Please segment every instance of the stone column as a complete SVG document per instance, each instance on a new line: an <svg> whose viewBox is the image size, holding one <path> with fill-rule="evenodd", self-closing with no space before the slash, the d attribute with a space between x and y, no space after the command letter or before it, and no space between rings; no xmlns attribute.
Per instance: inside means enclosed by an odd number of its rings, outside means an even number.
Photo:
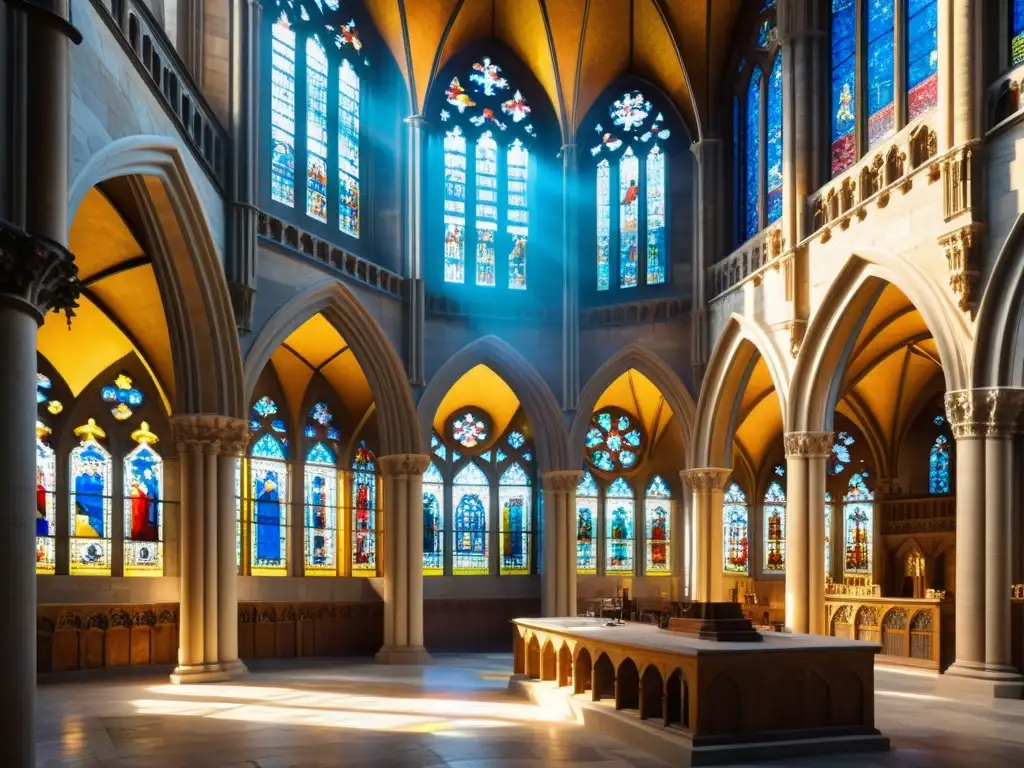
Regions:
<svg viewBox="0 0 1024 768"><path fill-rule="evenodd" d="M230 27L230 90L229 115L232 152L230 174L230 239L225 261L228 283L237 327L242 331L252 331L254 302L258 265L257 220L260 145L259 140L260 107L259 90L260 79L259 44L261 37L261 7L258 0L232 0ZM199 8L201 13L202 3L183 3Z"/></svg>
<svg viewBox="0 0 1024 768"><path fill-rule="evenodd" d="M980 14L981 4L978 0L945 0L949 6L950 30L945 39L951 47L951 72L952 78L951 97L948 103L951 111L952 145L957 146L981 137L982 126L981 109L984 88L981 82L983 56L980 42L982 23ZM940 47L944 41L942 25L943 18L940 14L939 21ZM945 148L940 145L940 151Z"/></svg>
<svg viewBox="0 0 1024 768"><path fill-rule="evenodd" d="M405 232L407 261L406 268L408 291L408 376L413 387L421 387L425 384L424 357L425 307L425 286L423 276L423 197L424 131L427 121L420 115L413 115L404 120L407 127Z"/></svg>
<svg viewBox="0 0 1024 768"><path fill-rule="evenodd" d="M561 147L563 167L563 242L562 263L563 285L562 370L562 408L567 411L576 411L579 392L579 243L578 239L580 187L578 173L577 145L567 144Z"/></svg>
<svg viewBox="0 0 1024 768"><path fill-rule="evenodd" d="M694 554L691 572L692 583L689 593L696 602L719 602L724 600L721 578L715 578L722 572L722 529L721 520L724 489L732 470L727 468L698 468L679 472L680 476L692 493L693 498L692 507Z"/></svg>
<svg viewBox="0 0 1024 768"><path fill-rule="evenodd" d="M542 582L542 612L544 616L576 616L577 610L575 499L577 487L583 472L576 470L546 472L542 478L544 498L544 528Z"/></svg>
<svg viewBox="0 0 1024 768"><path fill-rule="evenodd" d="M785 533L786 545L786 626L789 631L797 633L821 633L824 628L824 523L825 461L831 450L832 432L798 432L784 434L784 445L787 462L787 496Z"/></svg>
<svg viewBox="0 0 1024 768"><path fill-rule="evenodd" d="M422 579L423 507L422 476L430 461L430 456L419 454L396 454L379 458L384 482L384 519L383 532L378 532L378 556L383 559L385 579L385 643L375 656L378 662L396 664L418 664L430 659L424 647L423 630L423 583Z"/></svg>
<svg viewBox="0 0 1024 768"><path fill-rule="evenodd" d="M237 575L234 526L235 458L245 444L248 426L244 420L203 414L172 417L171 428L182 470L180 522L181 538L180 568L181 572L181 593L179 615L179 660L170 680L176 684L220 682L246 671L237 654Z"/></svg>
<svg viewBox="0 0 1024 768"><path fill-rule="evenodd" d="M691 363L696 383L701 381L711 354L711 341L708 337L705 280L707 268L727 252L723 231L722 215L726 209L724 193L724 166L722 154L723 142L718 138L706 137L690 146L696 161L694 200L694 250L692 284L691 341Z"/></svg>

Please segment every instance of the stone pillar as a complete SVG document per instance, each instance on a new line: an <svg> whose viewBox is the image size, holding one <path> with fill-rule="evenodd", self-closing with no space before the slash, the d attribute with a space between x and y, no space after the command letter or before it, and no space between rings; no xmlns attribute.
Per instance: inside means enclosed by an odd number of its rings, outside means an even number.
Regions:
<svg viewBox="0 0 1024 768"><path fill-rule="evenodd" d="M425 327L425 286L423 276L423 197L424 131L427 121L420 115L413 115L404 120L407 127L405 236L407 261L406 268L408 291L408 376L413 387L422 387L425 383L424 339Z"/></svg>
<svg viewBox="0 0 1024 768"><path fill-rule="evenodd" d="M246 671L237 657L237 573L235 549L235 458L245 445L248 427L245 420L202 414L172 417L171 428L182 470L180 519L181 541L180 563L181 591L179 615L179 660L170 680L176 684L221 682Z"/></svg>
<svg viewBox="0 0 1024 768"><path fill-rule="evenodd" d="M385 613L384 644L375 656L378 662L396 664L418 664L430 659L424 647L423 626L423 579L422 575L423 537L423 505L422 476L430 461L430 456L419 454L396 454L379 458L384 482L384 518L383 531L378 533L378 552L384 563L385 585L384 609Z"/></svg>
<svg viewBox="0 0 1024 768"><path fill-rule="evenodd" d="M580 187L578 173L577 145L567 144L561 147L563 167L563 245L562 259L563 293L562 362L562 408L567 411L576 411L579 392L579 243L578 239L579 221Z"/></svg>
<svg viewBox="0 0 1024 768"><path fill-rule="evenodd" d="M260 4L258 0L232 0L230 27L230 87L229 116L232 152L230 174L230 239L225 261L227 277L237 327L244 332L252 331L258 262L257 219L260 145L259 140L260 107L259 90L260 78L259 43L262 36ZM195 6L202 13L202 3L182 3L186 6Z"/></svg>
<svg viewBox="0 0 1024 768"><path fill-rule="evenodd" d="M577 611L576 541L575 510L576 489L583 473L577 470L547 472L541 477L544 496L544 527L542 581L542 612L544 616L575 616Z"/></svg>
<svg viewBox="0 0 1024 768"><path fill-rule="evenodd" d="M691 341L691 364L696 382L700 382L710 358L711 342L708 336L705 282L706 269L727 253L723 231L722 217L728 208L725 203L724 184L723 142L718 138L706 137L690 146L696 161L694 200L694 250L692 284Z"/></svg>
<svg viewBox="0 0 1024 768"><path fill-rule="evenodd" d="M949 103L952 132L952 145L957 146L981 137L982 126L981 107L984 88L981 82L983 56L980 41L982 23L980 15L981 3L977 0L946 0L949 4L950 32L948 38L951 49L952 92ZM942 43L942 15L939 19L940 47ZM940 145L940 151L945 148Z"/></svg>
<svg viewBox="0 0 1024 768"><path fill-rule="evenodd" d="M724 489L732 470L727 468L698 468L679 472L680 476L692 493L693 498L692 507L694 553L691 575L692 584L689 593L696 602L719 602L725 599L720 574L722 570L722 506Z"/></svg>
<svg viewBox="0 0 1024 768"><path fill-rule="evenodd" d="M824 631L824 518L825 460L831 452L832 432L797 432L784 434L784 447L787 460L786 553L786 626L789 631L797 633L820 633Z"/></svg>

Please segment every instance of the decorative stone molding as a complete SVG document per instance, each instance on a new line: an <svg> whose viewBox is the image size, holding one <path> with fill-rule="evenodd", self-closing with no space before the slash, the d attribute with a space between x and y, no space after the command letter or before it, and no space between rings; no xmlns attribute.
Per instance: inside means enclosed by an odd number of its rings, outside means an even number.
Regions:
<svg viewBox="0 0 1024 768"><path fill-rule="evenodd" d="M938 237L938 245L944 249L947 260L949 275L949 285L957 299L958 308L965 312L970 310L975 302L975 287L980 274L978 262L980 255L980 243L981 225L972 224Z"/></svg>
<svg viewBox="0 0 1024 768"><path fill-rule="evenodd" d="M542 483L544 491L553 493L564 492L569 492L575 490L579 483L583 475L582 471L576 470L561 470L548 472L542 475Z"/></svg>
<svg viewBox="0 0 1024 768"><path fill-rule="evenodd" d="M792 432L784 434L784 448L786 458L827 458L831 453L833 442L833 432Z"/></svg>
<svg viewBox="0 0 1024 768"><path fill-rule="evenodd" d="M720 491L724 489L733 469L727 468L698 468L680 471L680 477L691 490L697 493L709 493L713 491Z"/></svg>
<svg viewBox="0 0 1024 768"><path fill-rule="evenodd" d="M972 143L954 150L943 162L944 196L944 214L947 222L958 215L972 211L973 197L972 177L974 177L973 168L977 158Z"/></svg>
<svg viewBox="0 0 1024 768"><path fill-rule="evenodd" d="M384 476L395 477L422 475L430 464L431 456L423 454L394 454L377 458Z"/></svg>
<svg viewBox="0 0 1024 768"><path fill-rule="evenodd" d="M81 289L74 257L65 247L48 238L32 235L0 220L0 301L14 301L33 310L40 324L48 311L64 312L69 325L77 307Z"/></svg>
<svg viewBox="0 0 1024 768"><path fill-rule="evenodd" d="M1024 408L1024 389L998 388L962 390L946 393L944 400L947 417L955 439L983 437L1007 437L1013 435Z"/></svg>
<svg viewBox="0 0 1024 768"><path fill-rule="evenodd" d="M194 453L202 453L210 455L241 455L245 450L249 437L248 423L244 420L209 414L173 416L170 423L173 441L179 454Z"/></svg>
<svg viewBox="0 0 1024 768"><path fill-rule="evenodd" d="M785 323L785 326L789 333L790 351L791 355L795 360L798 355L806 332L807 324L807 320L793 320Z"/></svg>

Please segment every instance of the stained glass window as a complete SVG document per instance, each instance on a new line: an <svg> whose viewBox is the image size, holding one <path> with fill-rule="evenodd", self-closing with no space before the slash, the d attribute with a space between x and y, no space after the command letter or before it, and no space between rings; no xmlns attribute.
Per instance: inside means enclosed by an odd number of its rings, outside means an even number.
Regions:
<svg viewBox="0 0 1024 768"><path fill-rule="evenodd" d="M733 212L733 235L738 245L744 240L743 233L743 207L740 196L742 188L741 143L740 102L738 96L733 97L733 186L736 201Z"/></svg>
<svg viewBox="0 0 1024 768"><path fill-rule="evenodd" d="M124 500L124 576L161 576L163 572L162 554L163 538L163 516L161 507L163 494L163 459L152 447L159 439L151 432L147 423L143 421L138 429L132 432L131 437L138 445L125 457L123 466Z"/></svg>
<svg viewBox="0 0 1024 768"><path fill-rule="evenodd" d="M1012 67L1020 66L1024 61L1024 0L1012 0L1010 39L1010 58Z"/></svg>
<svg viewBox="0 0 1024 768"><path fill-rule="evenodd" d="M906 80L908 90L907 99L907 121L913 120L937 106L938 83L937 0L906 0L907 25Z"/></svg>
<svg viewBox="0 0 1024 768"><path fill-rule="evenodd" d="M307 452L304 470L305 540L305 574L335 576L337 572L336 550L337 510L337 491L338 481L335 453L322 442L318 441Z"/></svg>
<svg viewBox="0 0 1024 768"><path fill-rule="evenodd" d="M295 138L295 34L283 14L272 26L272 46L271 59L272 71L271 94L271 199L290 207L294 206Z"/></svg>
<svg viewBox="0 0 1024 768"><path fill-rule="evenodd" d="M499 480L500 538L501 574L529 574L530 568L532 491L530 478L520 464L513 462L505 471Z"/></svg>
<svg viewBox="0 0 1024 768"><path fill-rule="evenodd" d="M307 193L306 214L322 222L327 222L327 90L328 68L326 52L316 37L308 37L306 43L306 68L307 102L306 114L307 162Z"/></svg>
<svg viewBox="0 0 1024 768"><path fill-rule="evenodd" d="M647 243L646 284L651 285L663 284L666 280L665 227L665 156L659 146L655 144L648 154L646 162L646 225Z"/></svg>
<svg viewBox="0 0 1024 768"><path fill-rule="evenodd" d="M832 0L831 39L831 110L832 116L831 147L831 161L832 175L836 176L852 166L856 159L857 152L856 141L856 35L857 31L856 0Z"/></svg>
<svg viewBox="0 0 1024 768"><path fill-rule="evenodd" d="M748 239L760 232L760 194L761 190L760 157L761 88L762 76L760 68L755 68L751 75L747 90L746 103L744 146L744 237Z"/></svg>
<svg viewBox="0 0 1024 768"><path fill-rule="evenodd" d="M631 147L627 147L619 162L619 237L620 241L619 256L619 288L635 287L638 281L639 178L639 162Z"/></svg>
<svg viewBox="0 0 1024 768"><path fill-rule="evenodd" d="M445 282L464 283L466 204L466 139L459 127L455 126L451 131L446 132L444 143L445 181L445 211L444 215L445 229L444 273Z"/></svg>
<svg viewBox="0 0 1024 768"><path fill-rule="evenodd" d="M490 485L485 475L475 463L469 463L455 476L453 484L453 575L485 575L489 573L488 552L488 523L490 503Z"/></svg>
<svg viewBox="0 0 1024 768"><path fill-rule="evenodd" d="M866 4L866 88L868 123L868 145L872 146L892 133L895 127L893 74L894 70L894 0L868 0Z"/></svg>
<svg viewBox="0 0 1024 768"><path fill-rule="evenodd" d="M529 232L528 190L529 152L517 137L507 151L508 217L507 233L510 237L509 272L509 289L526 289L526 251Z"/></svg>
<svg viewBox="0 0 1024 768"><path fill-rule="evenodd" d="M252 508L253 533L251 543L251 575L286 575L287 561L287 513L289 473L284 447L281 441L270 434L264 434L256 440L251 449L249 467Z"/></svg>
<svg viewBox="0 0 1024 768"><path fill-rule="evenodd" d="M929 454L929 494L948 494L950 490L950 465L949 444L946 436L941 434L936 437Z"/></svg>
<svg viewBox="0 0 1024 768"><path fill-rule="evenodd" d="M485 131L476 142L475 162L477 242L476 259L476 284L480 286L495 286L495 234L497 230L498 208L497 167L497 144L490 131Z"/></svg>
<svg viewBox="0 0 1024 768"><path fill-rule="evenodd" d="M243 488L248 487L244 477L249 465L239 457L235 460L235 505L236 527L236 563L239 575L243 574L242 563L243 517L243 505L247 507L251 499L243 498Z"/></svg>
<svg viewBox="0 0 1024 768"><path fill-rule="evenodd" d="M104 403L111 405L111 413L117 421L122 421L126 420L133 415L132 409L141 406L145 399L141 390L134 385L130 377L123 373L116 377L112 384L103 387L101 391L101 398Z"/></svg>
<svg viewBox="0 0 1024 768"><path fill-rule="evenodd" d="M86 424L73 430L81 441L70 453L69 483L70 487L70 561L69 574L74 575L110 575L111 552L112 478L112 458L98 440L107 438L105 432L90 418Z"/></svg>
<svg viewBox="0 0 1024 768"><path fill-rule="evenodd" d="M525 442L524 434L516 429L508 434L507 441L510 447L518 451L524 444Z"/></svg>
<svg viewBox="0 0 1024 768"><path fill-rule="evenodd" d="M577 573L584 574L596 574L597 564L597 554L595 534L598 506L598 489L592 475L585 470L576 491L577 557Z"/></svg>
<svg viewBox="0 0 1024 768"><path fill-rule="evenodd" d="M488 439L487 423L481 416L470 411L466 411L462 416L455 418L452 422L452 439L465 448L473 448Z"/></svg>
<svg viewBox="0 0 1024 768"><path fill-rule="evenodd" d="M867 472L853 474L850 479L847 493L843 496L845 540L844 555L844 567L846 573L861 574L872 574L872 535L873 513L873 495L866 485Z"/></svg>
<svg viewBox="0 0 1024 768"><path fill-rule="evenodd" d="M347 59L343 59L340 67L339 86L338 136L339 140L338 152L339 160L339 229L345 234L358 238L360 234L360 162L359 139L360 115L360 79L354 68Z"/></svg>
<svg viewBox="0 0 1024 768"><path fill-rule="evenodd" d="M625 480L619 476L609 487L606 493L606 536L607 546L606 573L634 573L634 527L635 505L633 491Z"/></svg>
<svg viewBox="0 0 1024 768"><path fill-rule="evenodd" d="M825 570L825 574L831 574L831 541L832 521L833 511L832 496L830 492L826 491L825 496L824 514L825 518L824 522L825 550L824 556Z"/></svg>
<svg viewBox="0 0 1024 768"><path fill-rule="evenodd" d="M644 510L646 543L646 574L651 575L669 575L671 571L670 546L671 518L671 494L667 485L660 476L655 476L647 487Z"/></svg>
<svg viewBox="0 0 1024 768"><path fill-rule="evenodd" d="M36 500L36 574L53 574L55 570L56 502L56 454L46 440L52 431L37 420L36 430L37 434L36 448L37 456Z"/></svg>
<svg viewBox="0 0 1024 768"><path fill-rule="evenodd" d="M377 507L376 503L377 485L375 456L361 440L352 463L352 507L351 566L353 575L375 575L377 570L376 549L377 522L376 517Z"/></svg>
<svg viewBox="0 0 1024 768"><path fill-rule="evenodd" d="M610 167L607 159L599 161L597 169L597 290L601 291L610 289L610 241L611 219L610 178Z"/></svg>
<svg viewBox="0 0 1024 768"><path fill-rule="evenodd" d="M444 489L442 473L432 461L423 475L423 572L424 576L442 575L444 566L444 534L443 511Z"/></svg>
<svg viewBox="0 0 1024 768"><path fill-rule="evenodd" d="M765 559L764 568L766 572L785 572L786 538L786 495L781 485L777 482L773 481L769 486L764 498L764 525Z"/></svg>
<svg viewBox="0 0 1024 768"><path fill-rule="evenodd" d="M767 137L766 155L767 177L766 185L767 193L766 202L767 220L770 224L780 219L782 214L782 200L783 124L782 95L782 51L776 55L768 82L766 123Z"/></svg>
<svg viewBox="0 0 1024 768"><path fill-rule="evenodd" d="M633 424L633 418L624 412L617 409L596 413L592 419L585 440L587 460L597 469L606 472L633 468L637 463L643 443L643 436L639 428Z"/></svg>
<svg viewBox="0 0 1024 768"><path fill-rule="evenodd" d="M845 431L841 431L837 434L831 449L830 455L826 462L826 469L829 475L836 476L842 473L851 462L851 457L850 448L855 442L855 438Z"/></svg>
<svg viewBox="0 0 1024 768"><path fill-rule="evenodd" d="M746 496L736 482L729 484L723 499L723 571L735 573L748 573L748 514Z"/></svg>

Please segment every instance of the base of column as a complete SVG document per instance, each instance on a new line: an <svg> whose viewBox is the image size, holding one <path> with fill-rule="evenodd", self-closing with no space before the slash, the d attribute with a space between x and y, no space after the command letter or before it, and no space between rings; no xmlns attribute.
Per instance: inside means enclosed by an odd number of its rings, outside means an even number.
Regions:
<svg viewBox="0 0 1024 768"><path fill-rule="evenodd" d="M938 678L936 692L948 698L971 697L1006 699L1024 699L1024 677L1011 665L991 666L979 665L968 662L955 662Z"/></svg>
<svg viewBox="0 0 1024 768"><path fill-rule="evenodd" d="M424 647L396 646L383 646L375 655L375 661L379 663L401 665L420 665L430 663L431 657Z"/></svg>
<svg viewBox="0 0 1024 768"><path fill-rule="evenodd" d="M240 659L230 662L199 665L180 665L176 667L170 676L171 682L176 685L189 684L199 684L225 682L247 674L248 670Z"/></svg>

